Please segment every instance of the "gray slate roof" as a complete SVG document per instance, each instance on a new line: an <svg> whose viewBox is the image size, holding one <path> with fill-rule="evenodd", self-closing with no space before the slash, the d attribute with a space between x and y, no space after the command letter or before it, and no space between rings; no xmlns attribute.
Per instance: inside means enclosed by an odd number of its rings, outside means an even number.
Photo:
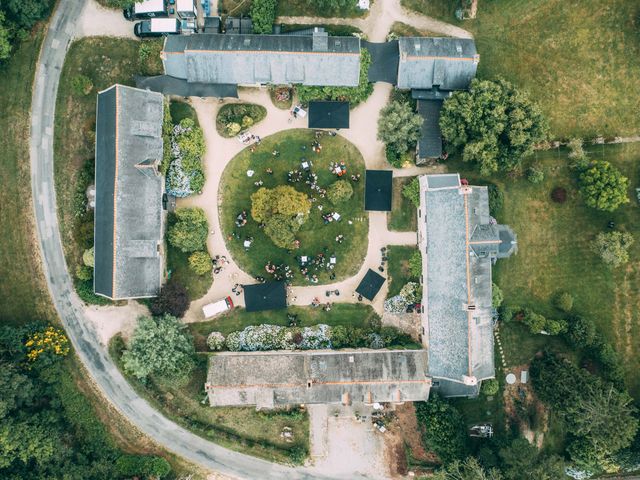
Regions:
<svg viewBox="0 0 640 480"><path fill-rule="evenodd" d="M359 81L360 59L360 40L355 37L329 37L326 32L318 32L313 35L256 35L202 34L187 36L167 36L162 55L166 74L190 82L250 85L255 84L295 84L329 86L357 86Z"/></svg>
<svg viewBox="0 0 640 480"><path fill-rule="evenodd" d="M509 227L498 225L490 215L487 187L463 187L457 174L442 175L427 175L420 177L421 194L420 247L423 255L424 311L422 320L425 333L423 340L429 352L429 374L435 378L440 378L463 383L468 376L478 381L494 377L494 363L492 289L492 263L501 256L499 250L502 243L501 231L510 232L509 240L515 241L515 236ZM508 253L515 251L515 243L509 243ZM468 388L469 393L478 389Z"/></svg>
<svg viewBox="0 0 640 480"><path fill-rule="evenodd" d="M162 200L163 184L162 177L156 173L155 161L162 159L163 146L161 132L163 113L163 98L161 94L120 85L115 85L98 94L96 126L96 162L95 169L96 193L94 245L95 249L94 293L115 299L156 296L161 286L163 264L160 251L163 235L163 221Z"/></svg>
<svg viewBox="0 0 640 480"><path fill-rule="evenodd" d="M321 350L317 351L232 352L216 354L210 357L206 388L211 406L230 406L255 405L259 408L269 408L302 403L321 404L423 401L428 399L431 382L426 376L427 356L424 350Z"/></svg>
<svg viewBox="0 0 640 480"><path fill-rule="evenodd" d="M442 153L442 137L439 124L440 114L442 107L442 100L417 100L417 112L424 119L421 128L421 134L417 146L417 154L419 160L425 160L429 158L438 158Z"/></svg>
<svg viewBox="0 0 640 480"><path fill-rule="evenodd" d="M474 41L469 39L426 37L401 37L399 41L400 59L399 63L397 87L403 89L431 89L435 84L442 90L459 90L468 88L471 81L475 76L479 60Z"/></svg>

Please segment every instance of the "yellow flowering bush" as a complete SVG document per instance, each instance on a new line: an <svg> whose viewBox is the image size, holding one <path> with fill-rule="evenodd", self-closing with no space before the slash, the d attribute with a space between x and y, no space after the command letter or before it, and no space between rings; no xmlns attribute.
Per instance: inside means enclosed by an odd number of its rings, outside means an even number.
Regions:
<svg viewBox="0 0 640 480"><path fill-rule="evenodd" d="M39 331L29 335L25 343L27 350L27 359L32 362L36 361L42 354L50 354L61 357L66 356L69 352L69 341L62 330L49 326L43 331Z"/></svg>

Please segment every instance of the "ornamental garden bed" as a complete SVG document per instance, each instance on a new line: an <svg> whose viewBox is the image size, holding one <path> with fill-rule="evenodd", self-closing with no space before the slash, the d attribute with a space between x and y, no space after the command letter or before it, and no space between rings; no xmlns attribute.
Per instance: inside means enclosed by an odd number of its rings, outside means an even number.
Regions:
<svg viewBox="0 0 640 480"><path fill-rule="evenodd" d="M241 132L250 128L264 119L267 113L266 109L262 105L252 104L241 103L237 104L227 104L221 107L216 118L216 128L219 134L227 139L235 136Z"/></svg>
<svg viewBox="0 0 640 480"><path fill-rule="evenodd" d="M241 152L227 165L221 181L219 206L222 229L230 252L239 266L254 277L269 280L286 280L296 285L324 284L335 282L353 275L357 272L366 254L368 239L368 217L364 211L364 161L356 147L341 137L324 135L317 139L311 130L289 130L266 138ZM279 186L293 187L298 200L309 198L309 213L304 216L306 220L295 232L295 240L285 248L278 247L266 233L267 229L252 217L252 195L262 189L272 189ZM330 201L328 195L322 193L338 180L349 183L353 192L349 200L335 204ZM339 179L334 168L342 162L345 171ZM320 153L314 153L314 141L320 144ZM308 163L306 171L302 162ZM333 256L336 263L330 263Z"/></svg>

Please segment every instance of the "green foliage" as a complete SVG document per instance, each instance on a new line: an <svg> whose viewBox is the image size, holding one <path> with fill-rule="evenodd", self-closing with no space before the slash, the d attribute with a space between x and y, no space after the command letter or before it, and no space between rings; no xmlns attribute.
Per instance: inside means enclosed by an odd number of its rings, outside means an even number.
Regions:
<svg viewBox="0 0 640 480"><path fill-rule="evenodd" d="M504 298L504 296L502 290L494 283L492 283L492 307L496 309L497 309L502 305Z"/></svg>
<svg viewBox="0 0 640 480"><path fill-rule="evenodd" d="M175 214L177 221L169 228L168 235L168 240L171 245L179 249L183 252L192 252L205 249L208 232L208 222L204 211L200 208L195 207L193 208L184 208L176 210Z"/></svg>
<svg viewBox="0 0 640 480"><path fill-rule="evenodd" d="M84 96L89 95L92 91L94 86L91 79L84 75L77 75L71 80L72 89L76 95L80 96Z"/></svg>
<svg viewBox="0 0 640 480"><path fill-rule="evenodd" d="M400 153L395 148L393 144L387 144L385 147L385 156L387 161L395 168L402 168L402 157Z"/></svg>
<svg viewBox="0 0 640 480"><path fill-rule="evenodd" d="M570 312L572 310L574 303L574 299L572 295L566 292L560 292L554 297L553 304L556 308L566 313Z"/></svg>
<svg viewBox="0 0 640 480"><path fill-rule="evenodd" d="M579 368L567 360L548 353L532 361L530 368L533 387L541 400L564 422L566 430L572 433L568 450L572 460L582 467L600 471L609 463L611 456L630 445L638 429L638 421L631 397L624 391L620 391L587 371Z"/></svg>
<svg viewBox="0 0 640 480"><path fill-rule="evenodd" d="M595 324L591 321L579 315L571 315L568 320L568 333L567 337L572 345L577 348L587 348L593 346L598 338L598 334L596 330Z"/></svg>
<svg viewBox="0 0 640 480"><path fill-rule="evenodd" d="M170 465L164 458L155 456L123 455L116 460L116 469L119 475L129 478L134 477L153 478L153 479L165 477L170 473L171 469Z"/></svg>
<svg viewBox="0 0 640 480"><path fill-rule="evenodd" d="M620 206L629 202L627 194L627 190L629 186L629 181L619 170L606 161L599 160L591 162L590 166L580 173L579 177L580 185L580 191L586 204L590 207L609 212L615 211Z"/></svg>
<svg viewBox="0 0 640 480"><path fill-rule="evenodd" d="M210 273L212 270L212 263L210 255L204 251L197 251L192 253L189 257L189 265L192 270L198 275L204 275Z"/></svg>
<svg viewBox="0 0 640 480"><path fill-rule="evenodd" d="M351 108L364 101L370 96L373 91L373 86L368 80L368 72L371 62L371 55L364 47L361 50L359 86L355 87L334 87L328 86L324 87L297 85L296 88L300 103L305 105L314 100L328 100L349 101Z"/></svg>
<svg viewBox="0 0 640 480"><path fill-rule="evenodd" d="M343 180L337 180L327 188L327 197L332 203L336 205L348 201L353 195L353 188L350 182Z"/></svg>
<svg viewBox="0 0 640 480"><path fill-rule="evenodd" d="M164 285L159 295L150 301L150 310L153 315L158 316L166 314L181 318L189 307L190 301L188 293L183 285L179 283L173 278L166 284Z"/></svg>
<svg viewBox="0 0 640 480"><path fill-rule="evenodd" d="M382 109L378 121L378 130L377 139L392 147L398 154L402 154L414 148L420 136L420 130L423 120L421 116L415 112L410 103L393 101Z"/></svg>
<svg viewBox="0 0 640 480"><path fill-rule="evenodd" d="M10 33L8 27L6 26L4 13L0 10L0 61L4 60L9 58L11 52Z"/></svg>
<svg viewBox="0 0 640 480"><path fill-rule="evenodd" d="M437 394L432 394L427 402L419 402L415 403L418 424L423 433L422 437L423 443L427 449L435 452L443 463L447 464L456 460L461 460L465 458L468 450L466 442L466 429L464 419L458 410Z"/></svg>
<svg viewBox="0 0 640 480"><path fill-rule="evenodd" d="M444 468L435 473L430 479L433 480L503 480L503 478L498 470L494 469L485 470L475 457L467 457L464 461L456 460L444 466Z"/></svg>
<svg viewBox="0 0 640 480"><path fill-rule="evenodd" d="M420 192L419 177L414 177L410 183L403 187L402 194L407 198L412 201L417 209L420 205Z"/></svg>
<svg viewBox="0 0 640 480"><path fill-rule="evenodd" d="M422 297L422 289L418 283L414 282L409 282L404 285L400 291L399 295L403 297L408 303L420 302Z"/></svg>
<svg viewBox="0 0 640 480"><path fill-rule="evenodd" d="M486 396L492 396L497 394L499 390L499 383L497 379L489 379L483 381L481 387L481 393Z"/></svg>
<svg viewBox="0 0 640 480"><path fill-rule="evenodd" d="M78 280L83 281L88 281L92 280L93 276L93 268L86 265L80 264L76 267L75 275Z"/></svg>
<svg viewBox="0 0 640 480"><path fill-rule="evenodd" d="M415 251L411 256L409 260L409 266L410 272L412 277L419 278L422 274L422 255L420 251Z"/></svg>
<svg viewBox="0 0 640 480"><path fill-rule="evenodd" d="M546 455L540 452L524 438L518 437L508 446L501 449L499 454L501 460L500 464L505 480L523 480L527 479L546 480L558 480L566 477L564 469L565 465L563 459L556 455Z"/></svg>
<svg viewBox="0 0 640 480"><path fill-rule="evenodd" d="M3 0L1 7L6 14L7 20L11 21L18 29L30 30L34 26L36 22L46 17L49 13L52 2L49 0Z"/></svg>
<svg viewBox="0 0 640 480"><path fill-rule="evenodd" d="M255 221L260 222L265 222L271 215L280 214L290 217L306 217L309 213L311 206L311 202L305 194L288 185L281 185L271 189L265 188L261 188L251 196L252 207L251 208L251 214Z"/></svg>
<svg viewBox="0 0 640 480"><path fill-rule="evenodd" d="M535 312L530 309L525 309L523 312L524 316L523 316L522 320L529 328L532 333L539 333L544 330L547 320L544 316Z"/></svg>
<svg viewBox="0 0 640 480"><path fill-rule="evenodd" d="M211 351L218 351L224 349L225 345L225 338L223 334L219 332L215 331L210 333L207 337L207 345Z"/></svg>
<svg viewBox="0 0 640 480"><path fill-rule="evenodd" d="M511 84L504 80L492 81L473 79L469 91L457 91L444 102L440 119L442 135L447 144L462 153L463 160L477 165L484 176L499 171L511 171L519 165L522 158L532 154L535 144L546 139L548 127L539 109L524 92L520 92Z"/></svg>
<svg viewBox="0 0 640 480"><path fill-rule="evenodd" d="M591 248L593 252L600 256L604 263L613 268L623 265L629 261L629 255L628 250L634 242L634 237L629 232L614 231L610 232L602 232L598 234L591 244Z"/></svg>
<svg viewBox="0 0 640 480"><path fill-rule="evenodd" d="M245 130L261 121L266 117L267 113L266 109L261 105L246 103L233 103L222 106L218 112L216 120L216 127L221 136L228 138L235 136L241 131Z"/></svg>
<svg viewBox="0 0 640 480"><path fill-rule="evenodd" d="M149 76L159 75L163 73L163 68L162 64L161 53L163 46L163 41L160 39L147 39L141 41L138 51L139 62L140 68L140 72L142 75Z"/></svg>
<svg viewBox="0 0 640 480"><path fill-rule="evenodd" d="M527 180L532 183L534 184L538 184L544 181L544 171L538 167L534 166L531 166L527 171Z"/></svg>
<svg viewBox="0 0 640 480"><path fill-rule="evenodd" d="M149 317L140 317L128 348L122 353L122 359L125 370L137 378L144 380L150 375L155 375L171 379L186 379L194 366L194 348L192 339L185 329L186 327L176 318L170 315L155 318Z"/></svg>
<svg viewBox="0 0 640 480"><path fill-rule="evenodd" d="M493 184L488 184L489 207L491 215L495 217L499 215L503 207L504 201L504 194L502 190L497 185Z"/></svg>
<svg viewBox="0 0 640 480"><path fill-rule="evenodd" d="M84 265L93 268L95 263L94 254L94 247L85 250L83 253L82 257Z"/></svg>
<svg viewBox="0 0 640 480"><path fill-rule="evenodd" d="M573 166L580 169L588 167L587 158L586 152L584 151L583 144L583 140L580 138L574 138L569 141L567 145L570 151L567 157L573 161Z"/></svg>
<svg viewBox="0 0 640 480"><path fill-rule="evenodd" d="M277 0L252 0L251 5L250 14L253 24L253 29L255 34L272 34L273 24L275 20L277 4Z"/></svg>
<svg viewBox="0 0 640 480"><path fill-rule="evenodd" d="M171 160L171 139L173 127L173 123L169 103L166 99L163 102L163 121L162 126L163 148L163 157L159 169L162 174L166 176Z"/></svg>
<svg viewBox="0 0 640 480"><path fill-rule="evenodd" d="M278 247L286 249L292 248L295 239L295 235L301 225L299 221L295 218L281 214L275 214L266 218L265 223L264 232L273 242Z"/></svg>
<svg viewBox="0 0 640 480"><path fill-rule="evenodd" d="M100 1L110 8L119 9L125 9L133 6L135 2L135 0L102 0Z"/></svg>
<svg viewBox="0 0 640 480"><path fill-rule="evenodd" d="M195 125L195 122L189 118L182 119L179 125L187 130L176 138L176 142L180 149L182 160L182 167L186 173L190 173L197 169L201 168L201 160L205 153L205 146L204 135L202 129Z"/></svg>

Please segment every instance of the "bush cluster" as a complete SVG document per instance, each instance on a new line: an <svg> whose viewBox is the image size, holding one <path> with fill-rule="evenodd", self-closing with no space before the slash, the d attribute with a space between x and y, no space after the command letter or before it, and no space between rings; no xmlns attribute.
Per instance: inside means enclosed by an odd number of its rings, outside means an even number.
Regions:
<svg viewBox="0 0 640 480"><path fill-rule="evenodd" d="M557 335L567 331L567 321L560 319L550 319L527 308L525 308L518 315L522 321L524 323L528 326L531 332L536 334L544 332L550 335Z"/></svg>
<svg viewBox="0 0 640 480"><path fill-rule="evenodd" d="M204 136L201 128L195 125L193 120L186 118L172 128L170 138L170 151L171 159L167 170L166 181L166 189L168 194L178 197L185 197L201 191L205 182L204 170L202 164L202 158L205 152Z"/></svg>
<svg viewBox="0 0 640 480"><path fill-rule="evenodd" d="M239 104L228 104L223 106L219 111L217 115L216 124L218 131L223 137L230 138L258 123L264 119L267 113L265 108L262 105L241 103Z"/></svg>
<svg viewBox="0 0 640 480"><path fill-rule="evenodd" d="M168 240L171 245L185 253L205 250L208 233L208 223L205 212L200 208L196 207L192 208L182 208L175 211L175 222L168 228Z"/></svg>
<svg viewBox="0 0 640 480"><path fill-rule="evenodd" d="M417 209L420 205L420 192L419 177L414 177L411 182L404 186L402 192L403 196L409 199L414 205Z"/></svg>

